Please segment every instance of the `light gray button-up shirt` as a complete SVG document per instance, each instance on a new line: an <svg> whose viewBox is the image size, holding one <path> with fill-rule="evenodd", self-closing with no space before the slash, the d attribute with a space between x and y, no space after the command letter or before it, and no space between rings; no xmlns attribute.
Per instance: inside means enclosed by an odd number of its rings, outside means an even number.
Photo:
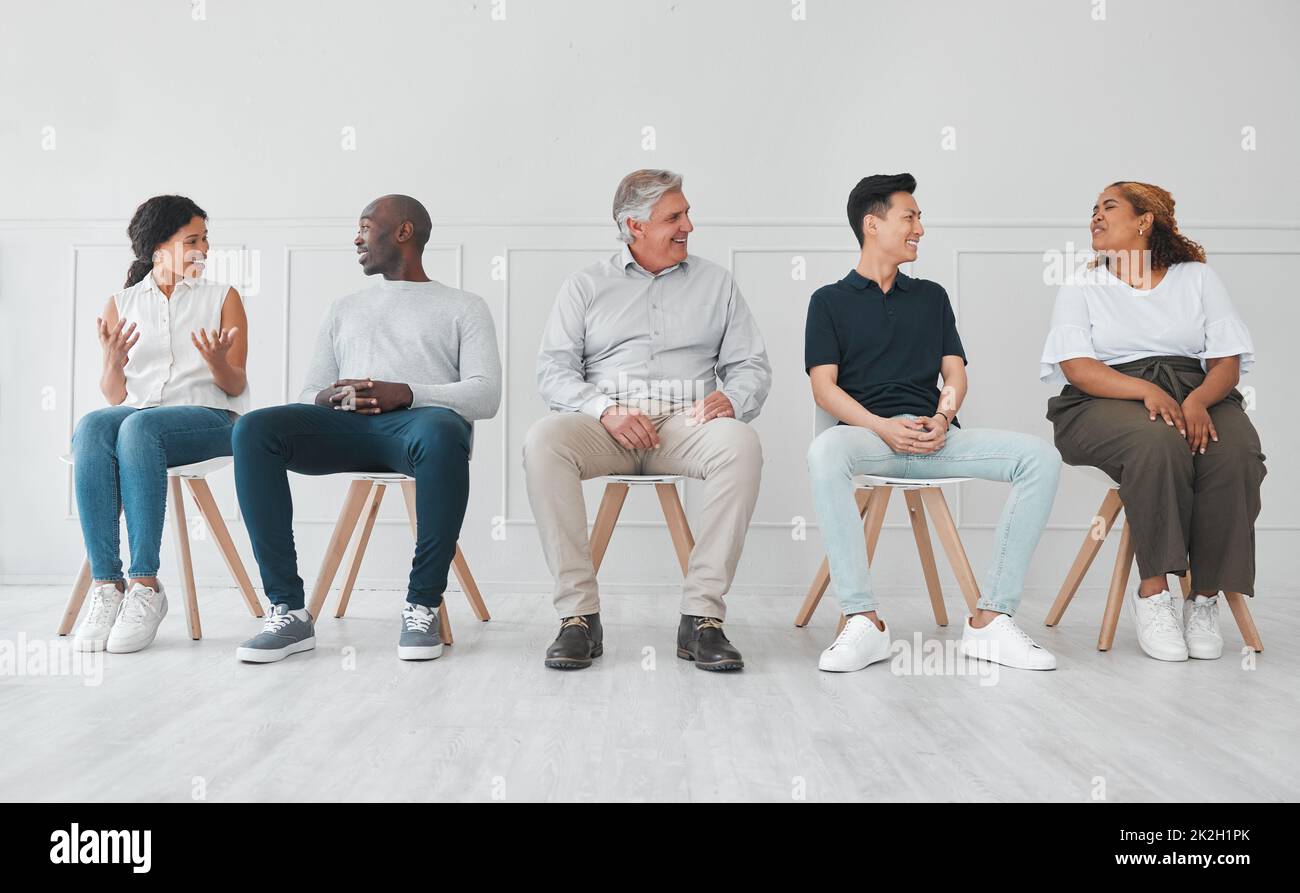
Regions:
<svg viewBox="0 0 1300 893"><path fill-rule="evenodd" d="M760 331L729 271L696 255L655 275L641 268L626 245L621 252L570 275L561 287L543 334L537 369L540 394L552 410L583 411L597 418L612 404L635 406L651 411L680 411L717 389L719 379L738 419L748 422L758 415L770 389L771 369Z"/></svg>

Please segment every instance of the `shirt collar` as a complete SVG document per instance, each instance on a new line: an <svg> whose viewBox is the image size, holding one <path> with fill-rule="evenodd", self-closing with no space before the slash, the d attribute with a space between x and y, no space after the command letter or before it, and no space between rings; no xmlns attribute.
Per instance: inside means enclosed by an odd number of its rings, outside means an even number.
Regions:
<svg viewBox="0 0 1300 893"><path fill-rule="evenodd" d="M153 291L161 294L161 290L151 270L145 277L144 281L146 291ZM196 284L197 280L189 277L184 277L176 283L176 288L192 288ZM174 288L173 294L176 292Z"/></svg>
<svg viewBox="0 0 1300 893"><path fill-rule="evenodd" d="M656 274L651 274L637 262L630 249L630 245L624 243L620 255L619 267L625 274L629 266L633 266L644 275L652 277ZM680 263L663 270L657 275L661 276L680 267L686 273L690 263L689 257Z"/></svg>
<svg viewBox="0 0 1300 893"><path fill-rule="evenodd" d="M842 282L858 290L862 291L873 288L879 291L879 286L875 281L861 275L856 269L852 269ZM900 270L896 273L895 286L909 292L912 279Z"/></svg>

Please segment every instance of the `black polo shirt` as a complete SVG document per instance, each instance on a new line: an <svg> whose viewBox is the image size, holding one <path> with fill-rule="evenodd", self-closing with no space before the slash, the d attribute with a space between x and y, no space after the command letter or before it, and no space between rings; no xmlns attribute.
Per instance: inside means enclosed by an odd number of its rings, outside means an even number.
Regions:
<svg viewBox="0 0 1300 893"><path fill-rule="evenodd" d="M899 271L892 290L885 295L876 283L852 269L844 279L816 290L811 299L806 320L805 347L805 372L815 366L833 364L838 366L837 384L871 413L886 418L906 413L927 416L935 415L940 395L938 381L943 356L954 355L966 359L947 292L933 281L911 278Z"/></svg>

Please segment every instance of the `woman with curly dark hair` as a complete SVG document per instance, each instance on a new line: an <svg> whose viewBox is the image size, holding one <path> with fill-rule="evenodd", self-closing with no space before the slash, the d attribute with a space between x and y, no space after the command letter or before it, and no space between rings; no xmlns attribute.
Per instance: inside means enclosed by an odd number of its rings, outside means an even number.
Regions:
<svg viewBox="0 0 1300 893"><path fill-rule="evenodd" d="M1098 467L1116 480L1133 537L1141 582L1127 598L1143 652L1159 660L1215 659L1222 654L1217 595L1222 591L1254 595L1255 549L1254 524L1260 509L1260 488L1266 472L1258 434L1245 412L1236 384L1255 361L1251 334L1235 310L1224 283L1206 263L1202 247L1179 232L1171 193L1151 184L1121 180L1104 189L1093 208L1090 227L1096 260L1090 272L1060 289L1042 358L1041 379L1067 385L1047 406L1057 445L1066 464ZM1180 607L1166 586L1168 574L1182 575L1190 568L1191 591Z"/></svg>
<svg viewBox="0 0 1300 893"><path fill-rule="evenodd" d="M166 195L150 198L136 209L127 230L134 256L123 290L113 293L96 325L104 360L99 386L110 406L86 414L77 425L73 439L75 492L83 535L94 581L88 612L74 634L75 650L137 651L151 644L167 608L166 596L157 578L166 499L168 468L231 455L232 424L247 407L247 318L238 292L232 287L200 279L209 250L206 213L187 197ZM119 537L119 513L125 513L130 551L129 587L123 577Z"/></svg>

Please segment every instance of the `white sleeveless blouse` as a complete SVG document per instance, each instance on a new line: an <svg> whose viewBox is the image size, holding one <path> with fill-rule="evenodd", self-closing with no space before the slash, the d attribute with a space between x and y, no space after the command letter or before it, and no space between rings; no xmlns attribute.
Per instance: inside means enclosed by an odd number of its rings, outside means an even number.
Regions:
<svg viewBox="0 0 1300 893"><path fill-rule="evenodd" d="M170 299L164 296L151 273L140 282L114 295L119 318L136 324L140 337L130 352L125 370L127 396L122 405L139 408L186 405L228 410L241 414L248 410L249 387L237 396L231 396L217 386L205 361L191 340L191 332L220 330L222 308L230 286L201 279L184 278L176 284Z"/></svg>

